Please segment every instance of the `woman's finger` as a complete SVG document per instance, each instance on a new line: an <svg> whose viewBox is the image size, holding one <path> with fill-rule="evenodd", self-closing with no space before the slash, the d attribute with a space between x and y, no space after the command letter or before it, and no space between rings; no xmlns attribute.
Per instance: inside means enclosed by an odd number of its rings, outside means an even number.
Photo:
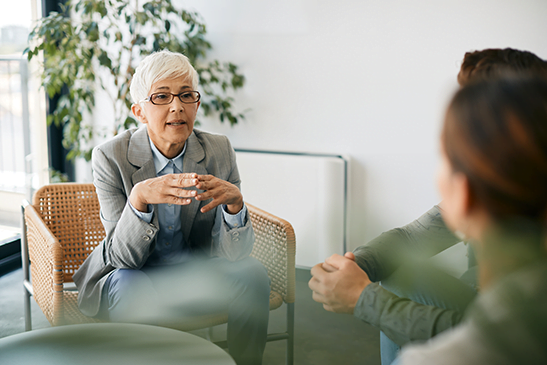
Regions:
<svg viewBox="0 0 547 365"><path fill-rule="evenodd" d="M195 186L199 183L198 176L196 173L186 173L182 174L171 174L167 180L172 186L177 187L190 187Z"/></svg>
<svg viewBox="0 0 547 365"><path fill-rule="evenodd" d="M221 201L217 199L213 199L212 201L200 209L201 213L205 213L215 208L221 204L222 203Z"/></svg>
<svg viewBox="0 0 547 365"><path fill-rule="evenodd" d="M192 198L197 196L198 192L195 190L191 189L173 188L169 188L168 193L168 195L183 198Z"/></svg>
<svg viewBox="0 0 547 365"><path fill-rule="evenodd" d="M169 204L180 205L187 205L191 203L192 199L183 197L171 196L165 198L163 203Z"/></svg>

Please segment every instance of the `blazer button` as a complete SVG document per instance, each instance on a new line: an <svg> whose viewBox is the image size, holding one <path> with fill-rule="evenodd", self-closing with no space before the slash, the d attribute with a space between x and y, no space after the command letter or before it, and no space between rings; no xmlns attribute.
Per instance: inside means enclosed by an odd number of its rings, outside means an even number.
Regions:
<svg viewBox="0 0 547 365"><path fill-rule="evenodd" d="M151 238L147 236L143 236L142 239L145 241L149 241L150 239Z"/></svg>
<svg viewBox="0 0 547 365"><path fill-rule="evenodd" d="M152 235L153 234L153 230L151 229L147 229L146 232L148 235Z"/></svg>
<svg viewBox="0 0 547 365"><path fill-rule="evenodd" d="M232 240L235 241L239 241L239 238L236 237Z"/></svg>

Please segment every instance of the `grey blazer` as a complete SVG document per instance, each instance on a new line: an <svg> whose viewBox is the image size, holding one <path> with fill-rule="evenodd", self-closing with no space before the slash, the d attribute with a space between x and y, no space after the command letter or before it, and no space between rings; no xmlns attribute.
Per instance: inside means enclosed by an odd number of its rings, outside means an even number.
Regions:
<svg viewBox="0 0 547 365"><path fill-rule="evenodd" d="M159 226L155 207L152 222L149 224L137 217L129 205L128 198L133 187L137 183L156 176L155 168L146 127L129 130L94 148L92 156L93 177L101 208L101 219L106 232L106 237L91 253L73 277L75 283L79 290L78 304L81 312L88 316L95 316L99 310L102 289L110 273L116 269L140 269L154 249ZM229 228L223 218L220 206L204 214L198 210L210 201L199 201L192 199L191 204L182 207L181 220L184 239L194 252L212 256L224 257L231 261L242 259L250 254L254 241L254 234L249 218L243 227ZM235 153L227 137L208 133L195 129L188 139L183 164L183 173L209 174L230 182L240 188L240 178L236 163Z"/></svg>

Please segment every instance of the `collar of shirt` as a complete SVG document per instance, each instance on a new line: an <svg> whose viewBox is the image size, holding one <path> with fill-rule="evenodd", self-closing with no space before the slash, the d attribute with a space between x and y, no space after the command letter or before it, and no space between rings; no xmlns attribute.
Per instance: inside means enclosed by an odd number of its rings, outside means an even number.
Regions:
<svg viewBox="0 0 547 365"><path fill-rule="evenodd" d="M183 164L183 156L186 150L187 145L185 142L183 149L179 155L172 159L167 158L159 151L150 138L149 137L149 142L151 147L153 158L154 163L156 171L156 176L159 176L160 172L168 165L169 161L173 161L174 164L179 171L182 172Z"/></svg>

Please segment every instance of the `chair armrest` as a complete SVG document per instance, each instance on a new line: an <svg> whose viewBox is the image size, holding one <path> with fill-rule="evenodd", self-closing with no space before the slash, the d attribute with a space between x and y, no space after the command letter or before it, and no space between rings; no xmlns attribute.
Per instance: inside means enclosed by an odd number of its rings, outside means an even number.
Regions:
<svg viewBox="0 0 547 365"><path fill-rule="evenodd" d="M52 325L56 325L55 320L58 316L59 311L62 310L63 286L63 259L64 255L63 250L57 239L44 222L38 212L32 205L25 206L25 219L27 230L27 239L31 273L31 279L34 298Z"/></svg>
<svg viewBox="0 0 547 365"><path fill-rule="evenodd" d="M248 208L255 235L255 242L251 256L259 260L266 268L271 281L271 290L280 294L286 303L294 303L295 299L295 236L294 231L290 223L250 204L245 203Z"/></svg>

